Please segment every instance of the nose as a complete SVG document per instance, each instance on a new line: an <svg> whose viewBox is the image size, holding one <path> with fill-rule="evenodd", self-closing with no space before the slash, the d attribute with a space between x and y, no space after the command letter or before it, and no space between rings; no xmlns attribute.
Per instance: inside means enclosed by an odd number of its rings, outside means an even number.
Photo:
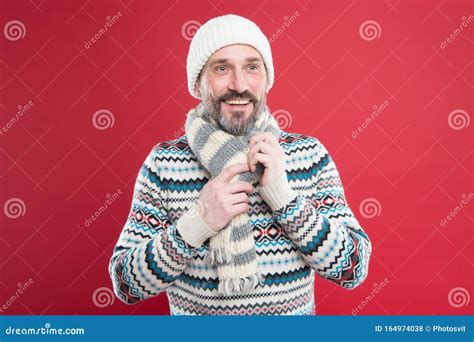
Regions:
<svg viewBox="0 0 474 342"><path fill-rule="evenodd" d="M231 82L228 87L231 90L235 91L239 93L243 93L245 91L249 89L249 87L247 81L243 72L239 70L238 70L233 73L233 74Z"/></svg>

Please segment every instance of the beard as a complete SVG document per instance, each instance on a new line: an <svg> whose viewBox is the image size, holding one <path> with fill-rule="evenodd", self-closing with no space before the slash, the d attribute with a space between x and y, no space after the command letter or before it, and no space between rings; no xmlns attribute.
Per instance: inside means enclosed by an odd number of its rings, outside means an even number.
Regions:
<svg viewBox="0 0 474 342"><path fill-rule="evenodd" d="M220 129L228 133L236 136L245 135L251 131L260 115L266 107L266 93L264 89L259 99L254 95L247 91L240 93L233 91L229 91L222 95L215 98L212 95L209 88L206 85L201 88L201 94L203 94L203 102L209 114L217 123ZM253 110L247 118L245 117L246 113L245 111L233 111L232 116L229 118L222 114L222 101L232 98L235 99L248 99L253 105Z"/></svg>

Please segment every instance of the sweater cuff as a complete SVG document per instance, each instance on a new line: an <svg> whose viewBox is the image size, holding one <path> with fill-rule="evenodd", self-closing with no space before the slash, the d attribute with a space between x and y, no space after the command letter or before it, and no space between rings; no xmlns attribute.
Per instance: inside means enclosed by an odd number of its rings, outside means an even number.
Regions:
<svg viewBox="0 0 474 342"><path fill-rule="evenodd" d="M278 209L282 208L290 203L298 194L298 193L291 188L288 182L286 172L283 172L281 175L270 183L263 187L259 187L258 190L261 196L274 212Z"/></svg>
<svg viewBox="0 0 474 342"><path fill-rule="evenodd" d="M176 224L176 228L181 236L184 240L186 242L192 246L198 248L209 238L217 234L217 232L210 229L207 225L202 219L197 208L196 203L194 203L191 208L182 215L178 220Z"/></svg>

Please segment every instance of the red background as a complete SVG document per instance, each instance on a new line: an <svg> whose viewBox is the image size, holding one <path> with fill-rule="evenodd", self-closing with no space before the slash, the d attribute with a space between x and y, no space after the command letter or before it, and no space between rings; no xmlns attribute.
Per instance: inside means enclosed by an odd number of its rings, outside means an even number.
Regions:
<svg viewBox="0 0 474 342"><path fill-rule="evenodd" d="M442 49L440 44L453 33L472 12L470 1L199 1L56 1L1 1L0 20L2 27L14 19L24 23L25 37L12 41L1 35L0 125L4 127L15 116L18 106L33 102L32 108L0 136L1 224L0 306L31 278L35 282L2 312L8 314L167 314L168 308L166 294L128 307L116 298L107 305L94 305L93 294L98 288L111 288L107 267L114 246L130 209L132 190L140 166L154 144L180 136L186 112L198 103L187 92L185 63L189 42L181 33L189 20L203 22L215 16L233 12L253 19L269 38L293 15L299 14L272 43L276 80L268 99L271 110L286 110L291 117L284 130L316 136L323 142L334 158L344 185L348 202L371 239L373 251L368 278L362 286L350 292L319 278L316 284L318 314L349 314L371 293L375 283L389 282L358 314L472 314L472 301L459 307L451 306L447 296L453 288L461 287L466 301L472 291L472 234L473 206L470 200L444 227L439 222L461 203L463 194L471 194L473 169L472 124L464 123L462 129L453 129L447 118L452 111L463 109L465 121L472 115L472 26L472 22ZM94 128L92 115L103 108L114 114L114 126L103 130ZM121 189L122 195L88 228L84 222L105 202L106 196ZM364 41L358 28L369 19L380 24L379 38ZM119 10L123 15L88 50L84 44ZM352 133L371 115L374 105L389 104L355 139ZM16 218L7 217L6 203L16 197L24 203L22 214ZM378 205L378 216L366 217L358 206L367 198Z"/></svg>

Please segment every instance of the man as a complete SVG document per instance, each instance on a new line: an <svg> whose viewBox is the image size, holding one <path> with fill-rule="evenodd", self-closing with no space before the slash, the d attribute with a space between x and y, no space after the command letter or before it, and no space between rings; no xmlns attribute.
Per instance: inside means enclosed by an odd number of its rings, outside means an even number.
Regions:
<svg viewBox="0 0 474 342"><path fill-rule="evenodd" d="M109 267L115 293L124 303L133 304L167 291L172 315L241 315L245 314L306 315L315 313L314 287L315 273L347 289L352 289L361 284L367 276L371 247L370 242L348 205L337 169L327 150L317 138L280 130L266 104L266 96L275 79L270 45L260 29L250 20L233 14L212 19L199 28L191 43L187 61L188 87L191 94L202 102L187 114L185 134L177 139L160 143L154 147L142 166L136 182L130 213L114 250Z"/></svg>

